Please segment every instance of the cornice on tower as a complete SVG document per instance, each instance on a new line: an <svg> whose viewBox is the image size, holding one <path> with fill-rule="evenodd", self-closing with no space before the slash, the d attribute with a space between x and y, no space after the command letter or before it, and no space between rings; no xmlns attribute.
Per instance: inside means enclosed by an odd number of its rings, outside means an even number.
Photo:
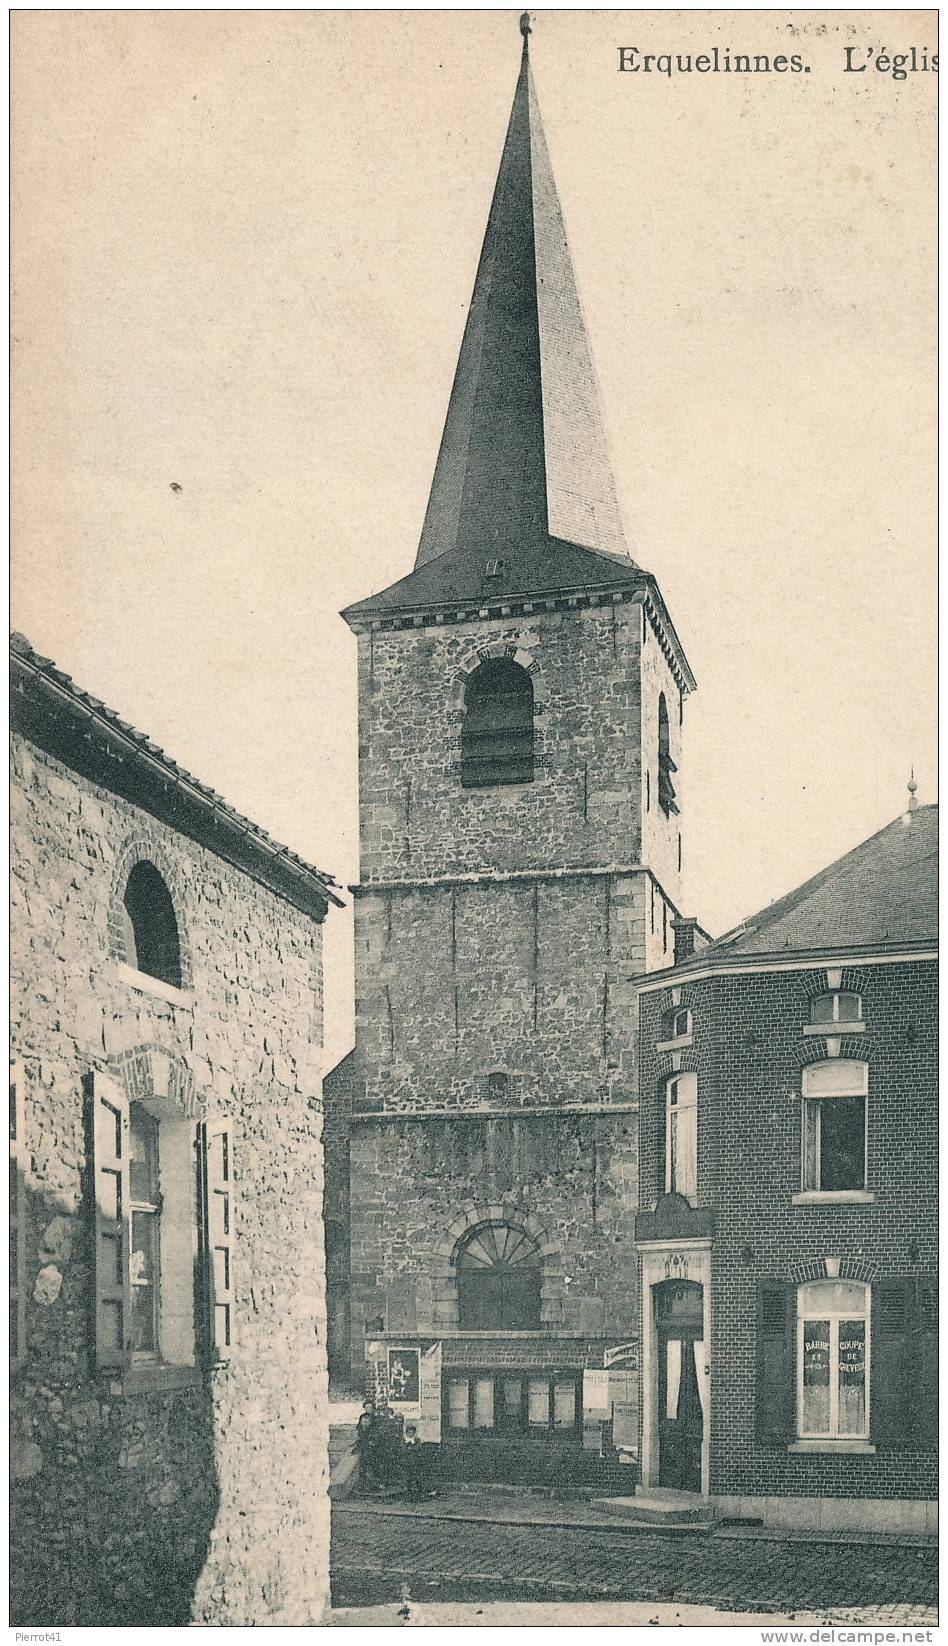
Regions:
<svg viewBox="0 0 948 1646"><path fill-rule="evenodd" d="M626 546L603 421L601 398L548 153L529 58L530 17L524 13L522 59L414 569L388 589L348 607L343 615L354 629L455 622L540 609L639 599L649 606L675 656L676 668L686 691L695 683L653 579L633 562Z"/></svg>

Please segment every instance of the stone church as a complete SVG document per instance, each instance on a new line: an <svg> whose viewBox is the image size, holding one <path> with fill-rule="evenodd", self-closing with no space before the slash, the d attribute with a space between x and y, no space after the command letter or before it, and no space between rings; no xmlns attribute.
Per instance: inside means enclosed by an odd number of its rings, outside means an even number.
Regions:
<svg viewBox="0 0 948 1646"><path fill-rule="evenodd" d="M598 387L534 88L525 33L522 61L414 569L343 614L358 641L361 882L355 889L356 1032L354 1049L325 1082L330 1375L338 1389L361 1389L368 1368L421 1424L421 1438L440 1442L439 1467L454 1477L624 1484L634 1478L638 1444L636 977L689 955L704 936L680 910L682 715L695 679L654 575L634 562L626 545L604 433Z"/></svg>

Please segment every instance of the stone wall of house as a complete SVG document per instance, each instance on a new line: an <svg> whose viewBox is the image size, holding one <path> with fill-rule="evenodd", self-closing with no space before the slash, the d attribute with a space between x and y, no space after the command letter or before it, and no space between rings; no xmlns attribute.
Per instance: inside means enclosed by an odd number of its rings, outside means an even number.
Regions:
<svg viewBox="0 0 948 1646"><path fill-rule="evenodd" d="M868 1062L867 1187L873 1199L863 1203L793 1204L801 1188L802 1068L827 1056L824 1037L805 1034L811 997L828 988L825 968L804 967L680 981L680 1005L692 1009L693 1045L679 1053L681 1069L698 1071L698 1207L715 1209L716 1225L711 1255L711 1492L735 1496L831 1498L924 1499L936 1496L937 1460L932 1440L913 1431L912 1414L902 1433L889 1427L872 1454L789 1453L786 1445L761 1444L755 1436L759 1288L774 1280L792 1287L823 1274L822 1260L838 1259L842 1276L870 1282L877 1308L880 1285L905 1281L930 1298L937 1283L937 965L921 960L845 967L840 987L862 994L865 1030L841 1040L840 1056ZM662 1038L661 1013L672 1004L671 986L641 996L640 1182L642 1206L652 1207L664 1189L663 1087L672 1069L672 1053L654 1050ZM917 1338L909 1343L909 1405L917 1412L931 1399L930 1368ZM870 1439L874 1438L873 1381L877 1408L889 1399L869 1361Z"/></svg>
<svg viewBox="0 0 948 1646"><path fill-rule="evenodd" d="M17 736L13 762L13 1054L22 1064L25 1095L26 1353L12 1383L13 1621L21 1626L199 1623L316 1623L328 1593L326 1382L320 1078L322 1015L320 926L211 853ZM97 1375L92 1354L92 1220L83 1085L98 1070L144 1098L158 1084L185 1120L222 1114L233 1121L236 1186L235 1335L231 1357L219 1365ZM170 991L123 969L117 944L124 879L137 856L152 859L170 888L182 940L183 988Z"/></svg>

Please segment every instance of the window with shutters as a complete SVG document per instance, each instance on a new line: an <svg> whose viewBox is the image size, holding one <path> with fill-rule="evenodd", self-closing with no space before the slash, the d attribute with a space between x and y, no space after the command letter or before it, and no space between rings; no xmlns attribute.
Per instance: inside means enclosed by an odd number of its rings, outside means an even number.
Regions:
<svg viewBox="0 0 948 1646"><path fill-rule="evenodd" d="M508 1224L494 1223L479 1225L467 1239L457 1257L458 1320L462 1330L538 1330L540 1326L542 1267L538 1248L525 1232Z"/></svg>
<svg viewBox="0 0 948 1646"><path fill-rule="evenodd" d="M677 1193L689 1198L695 1196L697 1187L697 1075L694 1071L671 1076L665 1086L666 1192Z"/></svg>
<svg viewBox="0 0 948 1646"><path fill-rule="evenodd" d="M534 777L534 691L529 673L510 659L487 659L473 674L466 685L461 742L461 779L463 787L482 787L531 782Z"/></svg>
<svg viewBox="0 0 948 1646"><path fill-rule="evenodd" d="M229 1355L234 1337L233 1253L234 1231L234 1167L229 1120L196 1123L183 1117L165 1098L130 1102L120 1084L102 1073L88 1077L90 1165L94 1194L94 1288L96 1365L100 1371L156 1373L195 1365L200 1357L216 1359ZM195 1257L197 1252L200 1278L196 1308Z"/></svg>
<svg viewBox="0 0 948 1646"><path fill-rule="evenodd" d="M132 867L125 889L123 903L123 923L126 961L134 970L177 988L181 988L182 974L178 926L171 895L163 878L152 862L142 859Z"/></svg>
<svg viewBox="0 0 948 1646"><path fill-rule="evenodd" d="M25 1084L22 1064L11 1060L9 1098L9 1230L10 1252L9 1302L10 1356L13 1368L23 1365L26 1355L26 1179L27 1158L25 1134Z"/></svg>
<svg viewBox="0 0 948 1646"><path fill-rule="evenodd" d="M803 1141L802 1186L804 1192L828 1194L864 1191L866 1187L868 1068L867 1063L841 1059L829 1059L824 1062L807 1066L803 1072Z"/></svg>
<svg viewBox="0 0 948 1646"><path fill-rule="evenodd" d="M869 1438L870 1353L870 1288L861 1282L826 1279L803 1284L797 1290L797 1432L799 1439L856 1440Z"/></svg>
<svg viewBox="0 0 948 1646"><path fill-rule="evenodd" d="M678 769L670 753L669 719L665 694L661 693L659 697L658 710L658 796L659 806L666 815L679 814L672 774Z"/></svg>

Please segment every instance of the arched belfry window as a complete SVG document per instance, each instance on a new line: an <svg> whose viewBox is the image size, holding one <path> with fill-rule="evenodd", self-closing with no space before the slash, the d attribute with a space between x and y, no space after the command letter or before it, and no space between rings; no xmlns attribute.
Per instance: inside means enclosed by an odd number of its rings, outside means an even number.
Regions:
<svg viewBox="0 0 948 1646"><path fill-rule="evenodd" d="M533 1240L522 1230L507 1224L486 1224L475 1229L460 1250L457 1260L458 1319L461 1330L538 1330L540 1326L542 1267L540 1254Z"/></svg>
<svg viewBox="0 0 948 1646"><path fill-rule="evenodd" d="M534 692L529 672L510 659L500 658L485 660L469 679L465 692L464 713L461 741L461 781L465 788L531 782L534 776Z"/></svg>
<svg viewBox="0 0 948 1646"><path fill-rule="evenodd" d="M659 805L666 815L680 812L676 800L672 774L678 769L670 754L669 721L665 694L659 695L658 712L658 795Z"/></svg>
<svg viewBox="0 0 948 1646"><path fill-rule="evenodd" d="M139 860L131 870L126 885L123 902L123 920L126 958L129 965L139 971L175 987L181 987L182 975L178 926L171 897L164 880L154 865L146 860Z"/></svg>

